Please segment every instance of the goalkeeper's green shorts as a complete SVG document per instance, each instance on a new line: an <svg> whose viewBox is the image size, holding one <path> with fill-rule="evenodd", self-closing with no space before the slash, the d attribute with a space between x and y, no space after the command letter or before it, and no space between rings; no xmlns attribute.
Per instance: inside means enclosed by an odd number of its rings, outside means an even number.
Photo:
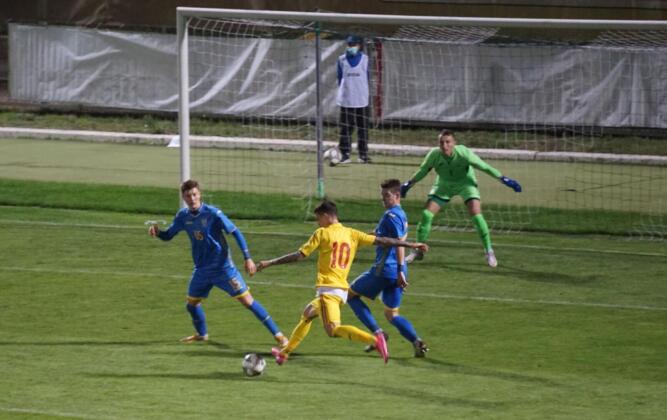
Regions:
<svg viewBox="0 0 667 420"><path fill-rule="evenodd" d="M481 199L477 185L473 184L440 185L435 184L432 188L428 196L429 199L442 207L446 204L455 196L460 196L465 203L471 199Z"/></svg>

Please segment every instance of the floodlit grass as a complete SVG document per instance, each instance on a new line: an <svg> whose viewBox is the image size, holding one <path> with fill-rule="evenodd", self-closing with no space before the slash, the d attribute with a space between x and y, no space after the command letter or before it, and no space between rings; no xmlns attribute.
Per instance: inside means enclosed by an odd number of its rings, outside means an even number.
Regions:
<svg viewBox="0 0 667 420"><path fill-rule="evenodd" d="M174 188L159 188L140 186L106 185L78 183L61 183L41 181L29 181L0 178L0 205L34 206L52 208L82 209L127 212L138 211L173 215L175 206L179 205L179 197ZM209 203L224 208L227 214L235 218L273 220L313 220L312 211L317 203L306 198L298 198L282 194L266 194L220 191L204 191L204 199ZM643 216L620 212L531 208L531 224L518 226L525 231L626 235L636 229L636 220ZM346 221L373 223L379 219L383 210L378 204L378 200L338 200L338 208ZM422 205L420 201L405 201L402 206L406 211L410 222L413 226L418 223ZM493 223L495 217L503 217L509 208L490 205L485 205L486 218ZM457 206L435 219L434 230L449 229L436 223L441 221L451 224L450 215L457 216L456 212L464 206ZM517 208L516 212L520 214L525 209Z"/></svg>
<svg viewBox="0 0 667 420"><path fill-rule="evenodd" d="M605 237L526 234L493 236L500 265L495 271L486 267L475 234L433 232L433 250L423 262L410 267L411 284L401 309L432 348L425 360L413 359L410 345L382 318L380 303L370 305L390 336L391 361L385 367L377 355L363 353L359 344L327 338L317 322L295 356L282 368L270 362L262 378L245 378L240 367L243 354L253 351L266 354L274 340L249 312L217 290L205 304L212 342L204 345L182 345L177 340L192 330L183 302L191 267L188 241L183 235L166 244L147 236L144 220L171 217L165 203L165 212L147 214L0 206L0 287L2 298L0 324L0 417L53 418L393 418L661 418L667 408L667 283L667 247L661 243ZM296 264L274 267L250 279L251 289L285 331L290 331L313 293L315 258ZM256 260L295 251L314 228L314 224L279 220L238 220ZM352 269L352 278L371 264L372 249L364 249ZM342 310L344 321L361 326L347 307ZM100 186L99 197L109 192ZM366 230L369 224L352 224Z"/></svg>
<svg viewBox="0 0 667 420"><path fill-rule="evenodd" d="M516 194L485 174L478 174L485 216L493 228L593 233L626 233L639 231L656 236L665 235L665 195L661 192L667 190L667 168L654 166L580 164L548 162L489 161L524 185L524 193ZM0 178L6 190L0 197L0 203L63 206L70 200L77 201L77 208L122 210L126 207L119 195L132 194L132 205L144 209L156 210L155 199L144 187L163 187L160 195L169 206L178 201L179 159L177 150L157 146L65 141L1 139L0 144ZM315 164L310 154L248 150L193 149L192 154L193 176L203 182L205 201L225 205L233 215L246 218L308 218L312 208L316 182ZM377 202L379 183L390 176L405 180L415 171L421 159L416 157L391 157L381 156L371 165L352 165L325 169L325 193L341 205L356 208L351 220L375 220L377 213L366 210ZM458 198L434 220L436 224L454 227L469 227L469 217ZM404 203L414 223L418 221L420 209L433 181L432 174L413 188ZM38 181L32 184L41 191L33 194L29 187L11 187L11 182ZM83 184L108 184L96 194L92 186Z"/></svg>

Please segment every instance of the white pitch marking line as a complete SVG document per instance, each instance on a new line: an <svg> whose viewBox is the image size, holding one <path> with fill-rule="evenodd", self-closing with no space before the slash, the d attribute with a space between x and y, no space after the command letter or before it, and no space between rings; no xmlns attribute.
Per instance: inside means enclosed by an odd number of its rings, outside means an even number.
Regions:
<svg viewBox="0 0 667 420"><path fill-rule="evenodd" d="M10 224L27 225L45 226L64 227L76 227L95 228L118 229L130 229L132 230L142 228L143 230L143 226L121 225L107 224L85 223L65 223L61 222L39 221L24 220L6 219L0 219L0 224L5 224L12 225Z"/></svg>
<svg viewBox="0 0 667 420"><path fill-rule="evenodd" d="M28 414L45 415L57 417L73 418L94 419L114 419L117 417L106 417L92 416L88 414L84 414L65 412L52 411L31 409L24 408L4 407L0 406L0 411L8 413L21 413Z"/></svg>
<svg viewBox="0 0 667 420"><path fill-rule="evenodd" d="M484 301L523 304L537 304L554 305L573 306L596 307L615 309L630 309L654 311L667 311L667 307L659 307L640 305L625 305L601 303L585 302L556 301L542 300L535 300L510 298L475 296L463 296L444 294L418 293L410 293L410 295L418 296L457 300L467 300Z"/></svg>
<svg viewBox="0 0 667 420"><path fill-rule="evenodd" d="M627 305L603 303L562 301L536 300L509 298L486 296L469 296L445 294L429 293L409 292L410 296L441 299L483 301L514 304L528 304L557 305L566 306L595 307L613 309L625 309L655 311L667 311L667 307L659 307L643 305ZM179 275L165 275L153 273L131 272L112 272L81 269L72 269L64 270L35 268L13 267L0 267L0 271L36 272L41 273L75 274L94 275L109 275L129 277L148 277L165 278L182 280L187 278L189 274ZM278 281L263 281L251 280L246 283L250 284L272 286L288 288L310 289L314 289L314 285L296 284Z"/></svg>
<svg viewBox="0 0 667 420"><path fill-rule="evenodd" d="M618 255L625 255L655 257L667 257L667 254L646 252L634 252L618 250L593 249L587 248L559 247L555 247L536 245L513 244L494 241L498 248L506 247L507 248L530 249L549 251L562 251L586 253L592 253ZM0 224L13 224L43 226L97 228L131 230L142 229L146 229L142 226L86 223L68 223L44 221L37 221L6 219L0 219ZM292 237L300 237L307 238L310 234L264 231L243 230L246 234L265 235ZM455 245L478 246L479 242L452 240L439 240L435 239L428 242L435 244L445 245L446 244Z"/></svg>

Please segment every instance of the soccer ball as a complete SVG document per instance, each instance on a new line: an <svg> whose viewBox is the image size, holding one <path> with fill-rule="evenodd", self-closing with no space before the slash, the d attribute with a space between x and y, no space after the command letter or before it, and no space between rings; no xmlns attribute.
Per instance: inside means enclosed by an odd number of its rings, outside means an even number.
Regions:
<svg viewBox="0 0 667 420"><path fill-rule="evenodd" d="M249 353L244 356L242 364L243 371L246 375L251 377L261 375L266 367L266 363L263 357L258 354L254 353Z"/></svg>
<svg viewBox="0 0 667 420"><path fill-rule="evenodd" d="M328 149L323 153L323 159L329 161L329 165L332 166L336 166L341 161L342 155L340 151L337 147L332 147Z"/></svg>

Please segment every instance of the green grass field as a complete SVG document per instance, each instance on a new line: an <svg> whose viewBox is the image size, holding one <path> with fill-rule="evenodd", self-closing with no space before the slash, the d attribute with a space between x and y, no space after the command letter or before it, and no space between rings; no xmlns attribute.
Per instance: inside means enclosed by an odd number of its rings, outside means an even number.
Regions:
<svg viewBox="0 0 667 420"><path fill-rule="evenodd" d="M478 174L486 218L492 227L498 229L624 234L634 232L665 237L667 197L660 192L667 190L667 167L651 166L582 164L547 162L489 161L505 172L520 180L524 188L524 193L515 194L485 174ZM180 179L178 150L155 146L118 144L105 144L65 141L0 139L0 184L7 180L117 185L125 188L150 186L176 189ZM242 217L258 217L269 218L287 202L292 212L290 217L303 220L310 214L309 205L315 194L316 178L315 162L309 154L264 151L193 149L192 154L193 176L202 181L205 189L205 200L222 205L229 211ZM376 219L375 213L363 216L369 206L376 206L379 182L389 177L408 179L417 168L421 159L414 157L395 157L379 156L374 164L331 168L325 169L325 193L336 201L346 204L362 203L349 219L371 221ZM404 203L415 224L434 177L430 176L413 188ZM446 225L450 227L470 227L468 216L458 198L435 221L435 225ZM0 204L47 204L41 198L18 202L13 199L20 191L0 195ZM263 212L257 207L253 215L246 215L248 196L255 197L258 203L263 201ZM259 198L277 194L284 195L279 204ZM95 201L110 201L108 194L102 193Z"/></svg>
<svg viewBox="0 0 667 420"><path fill-rule="evenodd" d="M401 309L432 348L426 359L413 359L411 348L384 319L380 321L390 334L391 361L385 367L378 356L365 354L358 344L328 338L317 323L296 355L282 368L270 363L262 378L245 378L239 365L245 352L268 352L273 339L248 311L218 291L205 303L212 343L184 345L177 340L192 331L183 301L191 267L187 238L179 237L167 244L148 237L143 222L149 218L169 218L168 214L141 214L4 206L0 208L0 282L3 300L0 321L0 418L313 418L610 418L657 419L665 415L667 386L667 250L662 243L596 236L573 236L534 234L494 236L500 265L495 271L486 267L474 234L434 232L432 252L424 262L411 266L412 284ZM275 267L248 280L256 298L264 304L282 328L289 331L313 293L315 260L311 259L298 264ZM278 221L240 220L256 259L276 256L298 248L315 226L311 223ZM371 249L360 253L351 275L360 274L372 261ZM360 326L349 309L343 308L343 320ZM381 308L376 302L371 307L380 318ZM354 224L365 230L371 225Z"/></svg>
<svg viewBox="0 0 667 420"><path fill-rule="evenodd" d="M177 341L193 331L184 301L192 265L188 241L182 234L169 244L148 237L144 223L148 219L170 220L178 205L178 152L163 147L0 139L0 418L60 419L231 418L504 418L658 419L667 411L667 243L625 236L643 216L632 212L624 196L627 187L611 171L605 179L613 193L605 196L593 181L586 201L566 200L547 209L531 203L512 209L490 190L485 205L487 216L512 214L530 219L529 232L492 232L500 267L488 269L475 233L434 230L430 242L433 248L426 260L410 267L411 284L401 309L431 348L426 359L413 359L411 348L383 318L381 304L371 304L381 324L390 334L391 361L385 366L377 355L366 354L358 344L328 338L318 323L285 367L270 362L263 377L247 379L240 370L245 352L267 353L274 340L249 312L217 290L205 304L212 342L185 346ZM248 152L217 156L205 173L227 181L210 181L203 197L224 209L243 230L256 260L295 251L316 227L307 217L313 202L306 187L298 187L308 164L295 153L281 159L266 155L254 166L246 165ZM290 332L314 292L315 258L296 264L274 267L246 281L285 332ZM410 172L414 162L405 160L404 165L356 165L330 174L334 190L339 185L341 220L359 229L370 230L383 211L377 197L354 195L368 179ZM549 194L549 172L565 179L577 178L547 164L526 178L527 200L559 200ZM659 186L664 172L626 167L620 174ZM404 204L414 228L425 192L419 191ZM664 222L664 193L649 190L657 200L642 203ZM360 253L350 275L357 276L371 264L374 253L368 248ZM595 210L599 197L616 200L608 211ZM343 320L361 327L348 308L343 308ZM261 183L290 178L284 188ZM581 175L593 170L582 164ZM235 171L250 171L233 179ZM236 186L222 192L225 183Z"/></svg>

